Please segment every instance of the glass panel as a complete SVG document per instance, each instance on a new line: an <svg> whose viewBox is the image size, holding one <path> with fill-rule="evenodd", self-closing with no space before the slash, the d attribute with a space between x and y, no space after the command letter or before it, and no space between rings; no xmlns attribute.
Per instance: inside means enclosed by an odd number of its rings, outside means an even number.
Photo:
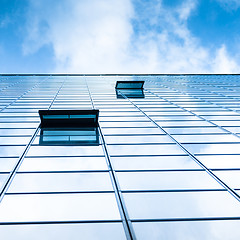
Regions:
<svg viewBox="0 0 240 240"><path fill-rule="evenodd" d="M182 143L187 143L210 142L240 142L240 138L237 137L230 134L220 134L210 135L205 134L203 135L174 135L174 138L178 141Z"/></svg>
<svg viewBox="0 0 240 240"><path fill-rule="evenodd" d="M212 124L205 121L156 121L158 125L163 126L161 127L165 127L172 126L170 127L179 126L177 127L181 126L183 127L198 126L212 126Z"/></svg>
<svg viewBox="0 0 240 240"><path fill-rule="evenodd" d="M67 119L70 117L67 115L43 115L43 117L42 115L43 119Z"/></svg>
<svg viewBox="0 0 240 240"><path fill-rule="evenodd" d="M117 89L139 89L143 87L144 81L117 81L116 86Z"/></svg>
<svg viewBox="0 0 240 240"><path fill-rule="evenodd" d="M15 164L18 159L19 158L0 158L0 172L10 172L13 168Z"/></svg>
<svg viewBox="0 0 240 240"><path fill-rule="evenodd" d="M124 197L127 208L129 214L132 219L155 219L178 218L190 218L223 217L239 217L240 213L240 206L238 201L231 195L227 192L218 191L210 192L203 192L174 192L152 193L124 193Z"/></svg>
<svg viewBox="0 0 240 240"><path fill-rule="evenodd" d="M4 183L5 183L8 176L8 174L0 174L0 191L2 187Z"/></svg>
<svg viewBox="0 0 240 240"><path fill-rule="evenodd" d="M80 156L93 155L91 156L99 155L103 155L103 153L102 146L53 146L31 146L31 147L27 155L28 156Z"/></svg>
<svg viewBox="0 0 240 240"><path fill-rule="evenodd" d="M185 127L173 128L168 128L164 127L164 130L171 134L193 134L210 133L225 133L224 131L219 128L215 127L194 127L188 127L190 128Z"/></svg>
<svg viewBox="0 0 240 240"><path fill-rule="evenodd" d="M161 145L155 144L157 145L108 145L108 147L110 154L111 155L115 156L116 155L173 155L182 154L183 156L184 152L175 144L167 144Z"/></svg>
<svg viewBox="0 0 240 240"><path fill-rule="evenodd" d="M58 145L70 145L75 146L73 145L84 146L94 146L92 145L98 146L99 144L99 134L97 128L90 128L80 129L78 128L74 130L75 129L69 129L69 130L65 128L61 129L57 128L57 129L53 128L52 130L49 128L46 129L42 128L40 134L40 139L39 136L35 139L34 144L47 145L51 146Z"/></svg>
<svg viewBox="0 0 240 240"><path fill-rule="evenodd" d="M209 168L240 168L240 155L208 155L206 156L197 156L197 157L203 164Z"/></svg>
<svg viewBox="0 0 240 240"><path fill-rule="evenodd" d="M20 137L14 136L16 137L0 137L0 144L3 145L24 145L28 144L31 138L32 137Z"/></svg>
<svg viewBox="0 0 240 240"><path fill-rule="evenodd" d="M16 157L20 156L23 152L25 148L25 146L0 146L0 157Z"/></svg>
<svg viewBox="0 0 240 240"><path fill-rule="evenodd" d="M102 128L103 133L104 135L109 134L113 135L114 134L122 135L129 134L163 134L163 132L158 128Z"/></svg>
<svg viewBox="0 0 240 240"><path fill-rule="evenodd" d="M80 237L85 240L112 240L113 238L116 240L121 240L126 239L123 227L121 223L84 223L80 224L58 224L60 225L55 224L45 225L36 224L32 225L12 225L0 226L1 237L5 240L11 240L15 239L22 240L47 240L60 239L58 240L64 239L79 240Z"/></svg>
<svg viewBox="0 0 240 240"><path fill-rule="evenodd" d="M211 121L214 123L221 126L234 126L238 127L240 125L240 121Z"/></svg>
<svg viewBox="0 0 240 240"><path fill-rule="evenodd" d="M236 144L231 143L233 144L183 144L189 151L195 154L240 154L240 144Z"/></svg>
<svg viewBox="0 0 240 240"><path fill-rule="evenodd" d="M38 122L34 123L31 123L25 122L23 123L1 123L1 128L34 128L38 127L39 123Z"/></svg>
<svg viewBox="0 0 240 240"><path fill-rule="evenodd" d="M96 115L71 115L68 117L73 118L87 118L85 119L92 118L96 118Z"/></svg>
<svg viewBox="0 0 240 240"><path fill-rule="evenodd" d="M145 157L140 156L136 157L111 157L111 162L112 160L115 169L118 170L151 170L170 169L201 169L201 167L190 158L187 156L151 156Z"/></svg>
<svg viewBox="0 0 240 240"><path fill-rule="evenodd" d="M176 172L172 171L170 172L128 172L126 173L122 172L118 172L117 175L119 180L120 186L122 190L162 190L185 189L222 189L223 187L209 175L203 171L178 171Z"/></svg>
<svg viewBox="0 0 240 240"><path fill-rule="evenodd" d="M223 127L226 129L234 133L240 133L240 127Z"/></svg>
<svg viewBox="0 0 240 240"><path fill-rule="evenodd" d="M120 220L117 204L113 193L106 193L102 194L98 193L90 193L86 194L80 193L82 194L50 194L18 195L6 195L0 205L0 222L14 222L37 221L63 221L86 220Z"/></svg>
<svg viewBox="0 0 240 240"><path fill-rule="evenodd" d="M44 158L38 157L40 158L25 158L22 164L19 169L19 171L67 171L88 170L107 170L107 168L106 161L104 157L61 157L57 158L53 157L48 157Z"/></svg>
<svg viewBox="0 0 240 240"><path fill-rule="evenodd" d="M113 190L110 178L108 173L39 173L35 174L31 173L25 174L17 174L14 178L13 182L12 182L8 192L67 192L82 191L86 191L109 190L109 191Z"/></svg>
<svg viewBox="0 0 240 240"><path fill-rule="evenodd" d="M103 127L154 127L154 124L153 123L149 121L150 122L101 122L100 120L100 126Z"/></svg>
<svg viewBox="0 0 240 240"><path fill-rule="evenodd" d="M231 239L240 239L240 231L236 230L240 228L240 220L230 221L219 220L217 221L196 221L174 222L151 222L133 223L133 225L137 239L142 240L149 240L147 239L156 240L162 239L169 240L173 239L178 240L187 240L185 239L194 240L208 240Z"/></svg>
<svg viewBox="0 0 240 240"><path fill-rule="evenodd" d="M174 120L199 120L197 121L202 120L198 117L194 116L189 115L191 116L182 116L176 115L178 116L152 116L152 119L156 120L154 121L159 120L167 120L165 121Z"/></svg>
<svg viewBox="0 0 240 240"><path fill-rule="evenodd" d="M228 170L224 171L222 170L220 171L213 171L215 175L219 177L222 181L232 188L235 188L240 189L240 170L232 170L226 171Z"/></svg>
<svg viewBox="0 0 240 240"><path fill-rule="evenodd" d="M0 131L0 135L5 136L9 136L14 135L12 136L26 135L30 135L30 136L34 133L35 129L7 129L1 128Z"/></svg>
<svg viewBox="0 0 240 240"><path fill-rule="evenodd" d="M171 138L166 135L146 135L142 136L105 136L104 138L108 144L117 144L134 143L169 143L173 143L173 139L172 141Z"/></svg>

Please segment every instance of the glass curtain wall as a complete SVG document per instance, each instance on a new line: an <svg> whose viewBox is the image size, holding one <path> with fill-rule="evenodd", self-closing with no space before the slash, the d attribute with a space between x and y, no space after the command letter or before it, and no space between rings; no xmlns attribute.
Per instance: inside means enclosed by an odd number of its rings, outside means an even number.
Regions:
<svg viewBox="0 0 240 240"><path fill-rule="evenodd" d="M240 239L240 104L240 79L238 75L81 75L2 76L0 78L0 201L0 234L3 239L151 239ZM99 109L99 126L97 130L67 129L56 129L52 131L41 129L38 109L50 110ZM115 90L116 81L145 81L143 92L119 91Z"/></svg>

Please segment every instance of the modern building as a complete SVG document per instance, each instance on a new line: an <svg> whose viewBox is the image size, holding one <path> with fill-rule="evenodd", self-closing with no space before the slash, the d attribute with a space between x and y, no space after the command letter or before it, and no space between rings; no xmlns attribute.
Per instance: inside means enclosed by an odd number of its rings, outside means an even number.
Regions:
<svg viewBox="0 0 240 240"><path fill-rule="evenodd" d="M185 239L198 240L240 239L240 75L234 75L45 75L0 75L0 200L0 239L36 240L41 239L148 239ZM116 81L144 81L144 90L135 88L131 85L124 89L115 89ZM52 121L51 126L40 124L39 110L66 110L55 112L54 116L43 116L42 121ZM70 119L78 119L74 122L84 122L86 118L100 125L67 126ZM79 112L75 110L99 109L99 118L96 112ZM58 119L65 119L61 125L57 124Z"/></svg>

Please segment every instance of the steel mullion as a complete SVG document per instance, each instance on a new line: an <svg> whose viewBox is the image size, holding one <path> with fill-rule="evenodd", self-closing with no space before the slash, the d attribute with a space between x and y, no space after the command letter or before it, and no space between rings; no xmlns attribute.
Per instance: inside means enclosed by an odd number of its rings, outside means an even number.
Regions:
<svg viewBox="0 0 240 240"><path fill-rule="evenodd" d="M132 240L136 239L136 237L133 229L131 223L123 198L117 178L115 171L112 166L111 159L110 161L110 156L108 152L107 145L104 139L104 136L101 128L99 124L98 130L99 128L100 138L101 136L103 150L107 163L109 170L109 172L113 187L115 193L116 199L121 217L122 218L122 222L125 232L127 239ZM94 110L94 105L90 90L86 80L86 84L89 94L90 99L91 101L92 107Z"/></svg>

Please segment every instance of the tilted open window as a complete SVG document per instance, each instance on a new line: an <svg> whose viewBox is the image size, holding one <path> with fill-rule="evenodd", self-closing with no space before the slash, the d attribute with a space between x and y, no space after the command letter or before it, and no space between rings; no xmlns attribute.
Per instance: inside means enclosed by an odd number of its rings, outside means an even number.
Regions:
<svg viewBox="0 0 240 240"><path fill-rule="evenodd" d="M72 145L91 146L95 146L99 145L99 133L97 128L91 127L93 128L66 128L68 129L60 128L42 128L40 133L40 137L39 144L42 145L46 145L50 146L57 145Z"/></svg>
<svg viewBox="0 0 240 240"><path fill-rule="evenodd" d="M98 123L98 120L99 110L39 110L39 114L41 119L41 127L49 127L78 127L82 128L83 127L97 127Z"/></svg>
<svg viewBox="0 0 240 240"><path fill-rule="evenodd" d="M39 141L39 145L48 145L52 146L55 145L70 145L93 146L99 145L98 119L99 110L39 110L41 121L41 129Z"/></svg>
<svg viewBox="0 0 240 240"><path fill-rule="evenodd" d="M126 97L131 98L145 98L143 89L144 81L117 81L115 86L117 98L124 98L123 95Z"/></svg>
<svg viewBox="0 0 240 240"><path fill-rule="evenodd" d="M116 84L115 89L143 89L144 81L117 81Z"/></svg>

